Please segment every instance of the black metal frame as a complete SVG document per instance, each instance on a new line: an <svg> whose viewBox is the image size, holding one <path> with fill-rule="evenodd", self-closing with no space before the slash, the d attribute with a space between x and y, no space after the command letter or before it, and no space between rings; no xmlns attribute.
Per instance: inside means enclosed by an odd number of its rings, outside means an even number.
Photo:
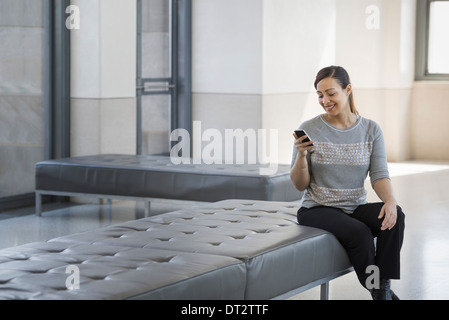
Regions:
<svg viewBox="0 0 449 320"><path fill-rule="evenodd" d="M71 93L70 88L70 30L66 28L65 24L66 16L66 9L70 4L70 0L44 0L44 28L45 36L44 40L45 46L44 53L44 94L45 126L46 130L45 135L46 144L45 149L45 158L49 159L66 157L70 157L70 97Z"/></svg>

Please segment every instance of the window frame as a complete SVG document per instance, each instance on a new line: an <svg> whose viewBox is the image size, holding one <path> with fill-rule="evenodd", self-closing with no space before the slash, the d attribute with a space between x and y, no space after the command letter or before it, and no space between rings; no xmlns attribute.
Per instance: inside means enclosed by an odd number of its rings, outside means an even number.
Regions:
<svg viewBox="0 0 449 320"><path fill-rule="evenodd" d="M429 30L430 22L429 24L430 14L430 6L432 2L442 1L449 2L449 0L417 0L416 21L416 47L415 70L415 80L422 80L449 81L449 73L428 73L428 60L429 38Z"/></svg>

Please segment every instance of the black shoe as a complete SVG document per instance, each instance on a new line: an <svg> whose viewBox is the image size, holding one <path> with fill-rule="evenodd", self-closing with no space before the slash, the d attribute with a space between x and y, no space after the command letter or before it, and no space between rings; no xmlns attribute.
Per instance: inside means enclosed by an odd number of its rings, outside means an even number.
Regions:
<svg viewBox="0 0 449 320"><path fill-rule="evenodd" d="M400 298L390 289L391 294L392 298L392 300L400 300Z"/></svg>
<svg viewBox="0 0 449 320"><path fill-rule="evenodd" d="M400 300L398 296L391 290L391 284L390 280L381 279L380 282L380 288L378 289L374 289L370 290L373 300Z"/></svg>
<svg viewBox="0 0 449 320"><path fill-rule="evenodd" d="M393 300L392 295L392 291L391 290L379 289L373 289L372 288L371 293L373 300Z"/></svg>

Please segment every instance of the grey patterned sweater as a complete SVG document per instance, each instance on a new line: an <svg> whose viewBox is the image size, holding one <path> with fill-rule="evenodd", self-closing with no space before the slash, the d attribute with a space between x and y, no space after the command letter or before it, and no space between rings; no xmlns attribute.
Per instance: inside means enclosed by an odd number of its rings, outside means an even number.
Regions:
<svg viewBox="0 0 449 320"><path fill-rule="evenodd" d="M365 198L367 194L364 183L369 173L372 186L377 181L384 178L389 178L384 140L381 129L376 122L359 116L356 124L347 129L338 129L331 125L320 115L301 124L300 128L305 130L314 142L315 147L308 152L307 158L308 166L311 178L310 183L304 194L302 206L308 208L321 205L340 208L347 213L352 213L358 206L367 202ZM291 166L293 166L297 155L297 150L294 146Z"/></svg>

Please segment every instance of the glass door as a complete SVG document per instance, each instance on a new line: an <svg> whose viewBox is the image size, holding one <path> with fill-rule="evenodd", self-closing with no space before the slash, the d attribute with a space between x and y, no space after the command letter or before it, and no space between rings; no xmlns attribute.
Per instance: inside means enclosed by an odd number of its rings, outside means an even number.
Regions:
<svg viewBox="0 0 449 320"><path fill-rule="evenodd" d="M177 128L191 129L191 86L190 49L191 45L190 26L191 0L137 0L137 81L136 85L137 113L137 154L169 154L171 146L170 137L170 132Z"/></svg>
<svg viewBox="0 0 449 320"><path fill-rule="evenodd" d="M138 116L137 133L137 154L165 154L169 152L169 141L168 137L171 130L171 118L173 97L175 93L175 83L173 77L173 68L172 57L176 51L173 44L173 0L140 0L138 4L138 40L137 77L137 112Z"/></svg>

